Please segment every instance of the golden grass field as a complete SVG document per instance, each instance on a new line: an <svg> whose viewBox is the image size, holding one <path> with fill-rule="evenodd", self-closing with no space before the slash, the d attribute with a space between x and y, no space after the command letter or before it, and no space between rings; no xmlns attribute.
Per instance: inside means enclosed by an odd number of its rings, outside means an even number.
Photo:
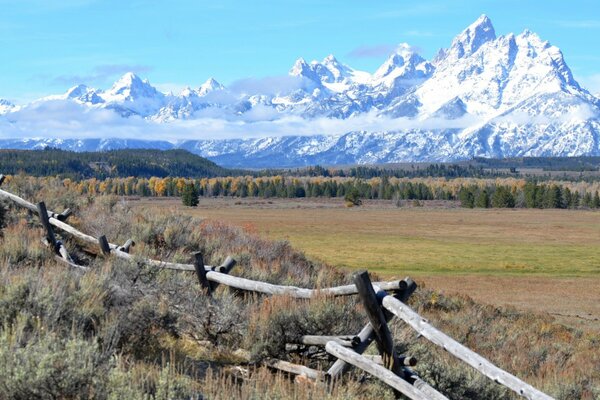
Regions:
<svg viewBox="0 0 600 400"><path fill-rule="evenodd" d="M371 201L360 207L346 208L341 200L287 199L260 200L254 199L202 199L199 208L182 207L178 199L160 200L144 200L139 204L167 208L205 218L231 222L275 240L287 240L309 256L342 268L365 269L390 277L412 276L438 289L468 294L476 299L490 303L551 312L560 318L597 322L600 312L600 212L578 210L470 209L439 207L395 207L387 201Z"/></svg>

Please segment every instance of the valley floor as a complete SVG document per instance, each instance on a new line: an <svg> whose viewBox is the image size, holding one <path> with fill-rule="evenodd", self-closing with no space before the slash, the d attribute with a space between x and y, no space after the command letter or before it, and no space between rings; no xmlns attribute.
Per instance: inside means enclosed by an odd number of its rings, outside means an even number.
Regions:
<svg viewBox="0 0 600 400"><path fill-rule="evenodd" d="M465 294L485 303L511 306L525 310L548 312L567 325L600 328L600 212L578 210L464 209L452 202L424 202L418 207L405 201L399 209L390 201L366 201L362 207L346 208L341 199L244 199L202 198L198 208L183 207L178 199L146 199L132 202L135 206L168 208L209 219L231 222L272 239L286 240L309 255L341 268L367 269L389 277L411 276L431 287L449 293Z"/></svg>

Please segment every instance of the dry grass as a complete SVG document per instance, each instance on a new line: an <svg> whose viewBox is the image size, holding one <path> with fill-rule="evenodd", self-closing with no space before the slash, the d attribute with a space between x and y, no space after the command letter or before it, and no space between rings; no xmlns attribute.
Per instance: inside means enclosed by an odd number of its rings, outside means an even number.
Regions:
<svg viewBox="0 0 600 400"><path fill-rule="evenodd" d="M237 293L222 286L211 300L203 296L193 274L163 271L112 259L91 261L92 270L82 275L56 264L46 250L26 251L15 242L5 241L0 247L0 349L0 361L11 368L0 369L0 398L133 398L154 399L199 398L200 392L208 398L347 399L390 399L391 390L373 379L363 383L355 376L349 376L332 393L319 386L306 386L249 365L250 373L241 383L224 372L226 366L240 362L231 350L239 348L252 353L256 362L265 357L278 357L293 361L294 356L281 352L283 343L303 334L352 334L367 321L356 298L332 300L321 298L306 301ZM599 334L560 326L552 317L481 305L466 297L444 296L421 287L412 298L411 305L442 330L493 361L560 399L592 399L600 395L600 359L598 355ZM187 252L202 250L211 264L230 254L240 261L233 273L251 278L309 287L350 282L350 275L308 259L284 242L272 242L225 223L187 218L175 210L131 208L106 198L80 211L78 224L86 231L108 232L120 242L132 235L139 244L134 251L166 259L190 257ZM392 324L398 352L415 355L421 360L416 371L453 400L490 399L511 399L515 396L422 340L403 324ZM28 217L24 213L3 230L30 243L39 242L40 231L25 222ZM310 361L325 368L334 360L322 359ZM18 264L7 262L15 252L22 258Z"/></svg>
<svg viewBox="0 0 600 400"><path fill-rule="evenodd" d="M177 201L144 201L138 206L175 209L183 213L221 221L228 221L255 231L275 240L287 240L295 247L303 250L307 255L336 266L352 268L364 268L389 276L426 276L438 274L460 274L560 276L600 276L600 212L574 210L477 210L465 209L389 208L388 202L371 202L363 207L345 208L341 200L322 203L281 200L236 204L237 200L203 199L198 209L183 208Z"/></svg>

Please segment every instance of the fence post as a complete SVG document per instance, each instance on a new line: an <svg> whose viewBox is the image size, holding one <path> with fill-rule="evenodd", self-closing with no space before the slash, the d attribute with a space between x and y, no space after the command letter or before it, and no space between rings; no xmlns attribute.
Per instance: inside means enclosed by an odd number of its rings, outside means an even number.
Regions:
<svg viewBox="0 0 600 400"><path fill-rule="evenodd" d="M204 265L203 257L201 252L194 252L194 266L199 282L203 289L205 289L209 296L212 292L210 283L206 276L206 271Z"/></svg>
<svg viewBox="0 0 600 400"><path fill-rule="evenodd" d="M56 238L53 231L52 227L49 222L48 214L47 209L44 202L39 202L37 205L38 214L40 218L42 224L45 229L46 233L46 238L51 247L56 254L58 249Z"/></svg>
<svg viewBox="0 0 600 400"><path fill-rule="evenodd" d="M105 235L103 235L98 238L98 241L102 254L106 256L110 255L110 246L108 241Z"/></svg>
<svg viewBox="0 0 600 400"><path fill-rule="evenodd" d="M0 186L2 185L5 179L5 176L2 174L0 174Z"/></svg>
<svg viewBox="0 0 600 400"><path fill-rule="evenodd" d="M389 369L400 377L404 377L402 366L395 351L392 337L385 316L377 298L367 271L363 271L355 275L354 281L357 288L359 296L365 309L370 323L373 328L378 347L380 351L385 367Z"/></svg>
<svg viewBox="0 0 600 400"><path fill-rule="evenodd" d="M371 344L375 337L373 328L368 322L357 335L360 339L360 343L353 349L359 354L362 354ZM405 283L402 288L394 297L403 302L407 301L412 294L416 290L417 286L415 282L410 278L408 277L401 281ZM339 378L348 368L350 365L339 358L330 368L327 372L327 376L332 380ZM384 309L384 315L388 321L395 316L392 313Z"/></svg>

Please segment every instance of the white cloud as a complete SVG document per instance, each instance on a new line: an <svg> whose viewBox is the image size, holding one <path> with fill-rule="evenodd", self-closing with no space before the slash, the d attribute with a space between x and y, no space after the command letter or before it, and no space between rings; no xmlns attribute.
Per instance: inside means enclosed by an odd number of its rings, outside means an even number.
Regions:
<svg viewBox="0 0 600 400"><path fill-rule="evenodd" d="M339 135L353 131L368 131L372 132L421 129L425 130L444 129L461 129L472 125L477 122L472 116L454 120L430 119L423 121L402 118L398 119L385 118L371 112L343 120L328 118L305 119L298 116L282 116L269 107L257 105L249 112L238 115L225 115L224 110L206 109L200 118L188 120L177 120L167 123L158 123L137 117L123 118L113 111L95 108L89 108L70 101L57 100L33 103L16 112L0 117L0 138L9 139L41 137L54 138L107 138L165 140L171 141L186 140L273 137L297 135L313 135L318 134Z"/></svg>

